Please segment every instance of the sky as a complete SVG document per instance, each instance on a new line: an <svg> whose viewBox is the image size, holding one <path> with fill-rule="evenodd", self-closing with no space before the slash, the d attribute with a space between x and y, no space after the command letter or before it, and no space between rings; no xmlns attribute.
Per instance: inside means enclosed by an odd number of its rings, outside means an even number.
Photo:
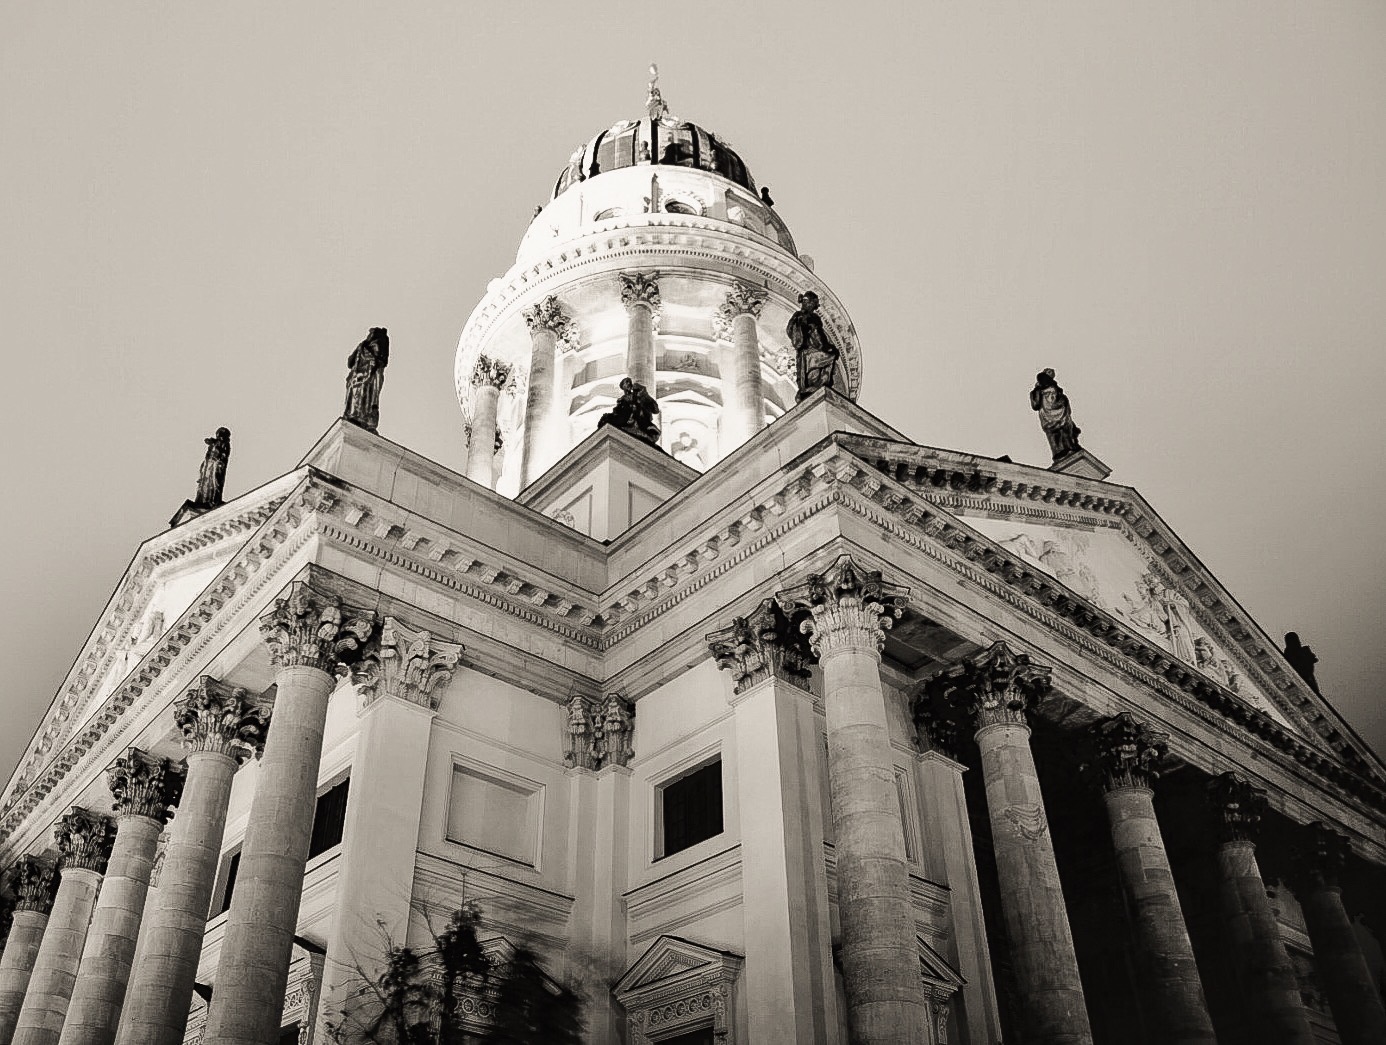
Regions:
<svg viewBox="0 0 1386 1045"><path fill-rule="evenodd" d="M463 430L450 376L459 333L488 281L508 269L525 226L575 147L615 121L640 115L651 60L671 109L730 140L856 323L864 362L863 406L920 443L1047 464L1047 447L1026 399L1037 370L1054 366L1090 449L1137 488L1274 639L1293 629L1318 652L1323 692L1378 752L1386 749L1379 656L1386 619L1386 448L1386 4L1166 0L1156 3L698 3L63 3L0 6L0 320L5 324L0 578L9 660L0 697L0 773L7 777L135 550L193 493L205 437L223 424L233 430L228 499L291 469L340 411L346 356L372 325L391 331L380 433L455 469L463 466Z"/></svg>

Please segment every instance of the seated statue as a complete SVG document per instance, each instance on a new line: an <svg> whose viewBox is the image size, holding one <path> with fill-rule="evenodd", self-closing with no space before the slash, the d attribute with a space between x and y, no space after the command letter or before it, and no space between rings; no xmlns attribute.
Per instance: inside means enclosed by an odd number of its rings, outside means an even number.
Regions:
<svg viewBox="0 0 1386 1045"><path fill-rule="evenodd" d="M621 396L615 402L611 411L600 416L597 428L609 425L618 428L654 445L658 446L661 431L653 417L660 412L656 399L649 395L644 385L634 382L628 376L620 381Z"/></svg>
<svg viewBox="0 0 1386 1045"><path fill-rule="evenodd" d="M800 309L792 315L787 327L787 335L795 351L798 388L795 402L800 402L818 388L833 388L835 371L841 352L828 340L822 319L818 313L819 299L815 292L807 291L799 296Z"/></svg>

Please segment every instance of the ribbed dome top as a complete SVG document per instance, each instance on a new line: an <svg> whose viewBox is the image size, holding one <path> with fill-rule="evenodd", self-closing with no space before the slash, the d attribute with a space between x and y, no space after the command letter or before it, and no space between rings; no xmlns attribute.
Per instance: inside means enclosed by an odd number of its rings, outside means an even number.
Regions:
<svg viewBox="0 0 1386 1045"><path fill-rule="evenodd" d="M553 193L554 199L575 183L615 169L646 164L697 168L718 174L754 192L756 187L750 172L739 156L715 135L696 125L664 114L658 117L623 121L598 134L573 154L568 165L557 179Z"/></svg>

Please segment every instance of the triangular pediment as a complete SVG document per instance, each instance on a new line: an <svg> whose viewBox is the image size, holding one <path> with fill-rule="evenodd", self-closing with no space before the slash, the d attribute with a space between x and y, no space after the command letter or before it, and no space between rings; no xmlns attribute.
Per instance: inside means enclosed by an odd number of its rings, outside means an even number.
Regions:
<svg viewBox="0 0 1386 1045"><path fill-rule="evenodd" d="M636 995L648 988L669 985L710 972L721 972L734 977L743 960L739 956L677 937L665 935L658 938L636 962L632 964L612 990L623 1005L626 998Z"/></svg>
<svg viewBox="0 0 1386 1045"><path fill-rule="evenodd" d="M945 959L933 948L922 934L915 934L920 963L922 978L935 992L944 993L945 997L961 989L966 983L965 978Z"/></svg>

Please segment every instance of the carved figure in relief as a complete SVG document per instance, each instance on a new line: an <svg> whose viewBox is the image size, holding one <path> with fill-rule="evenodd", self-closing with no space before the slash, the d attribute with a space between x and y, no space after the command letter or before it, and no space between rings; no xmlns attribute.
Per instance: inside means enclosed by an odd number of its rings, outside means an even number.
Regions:
<svg viewBox="0 0 1386 1045"><path fill-rule="evenodd" d="M597 428L610 425L657 446L660 438L660 429L653 417L660 412L657 401L648 393L644 385L625 377L620 382L621 395L615 402L611 411L600 416Z"/></svg>
<svg viewBox="0 0 1386 1045"><path fill-rule="evenodd" d="M818 295L812 291L807 291L798 297L800 308L790 318L786 331L796 356L798 390L795 402L800 402L818 388L834 388L834 375L840 352L828 339L819 311L820 305Z"/></svg>
<svg viewBox="0 0 1386 1045"><path fill-rule="evenodd" d="M682 431L678 435L671 447L671 454L677 460L696 469L701 470L704 466L698 440L686 431Z"/></svg>
<svg viewBox="0 0 1386 1045"><path fill-rule="evenodd" d="M1285 658L1313 692L1321 695L1315 675L1315 665L1319 660L1310 647L1303 645L1297 633L1292 632L1285 634L1285 646L1283 652Z"/></svg>
<svg viewBox="0 0 1386 1045"><path fill-rule="evenodd" d="M386 328L371 328L367 336L349 356L343 418L374 432L378 429L380 395L383 384L384 370L389 360L389 340Z"/></svg>
<svg viewBox="0 0 1386 1045"><path fill-rule="evenodd" d="M594 734L587 700L579 694L573 696L568 704L567 739L567 747L565 753L565 765L571 768L595 769L596 754L594 750Z"/></svg>
<svg viewBox="0 0 1386 1045"><path fill-rule="evenodd" d="M1051 539L1039 540L1027 534L1018 535L998 541L1001 546L1040 566L1062 583L1097 606L1106 608L1098 577L1088 564L1082 560L1082 555L1088 551L1089 545L1085 536L1077 534L1063 534Z"/></svg>
<svg viewBox="0 0 1386 1045"><path fill-rule="evenodd" d="M213 508L222 504L225 478L231 447L231 434L228 428L219 427L213 436L204 440L207 449L199 473L196 495L193 504L199 508Z"/></svg>
<svg viewBox="0 0 1386 1045"><path fill-rule="evenodd" d="M1055 379L1055 370L1047 368L1036 375L1036 383L1030 394L1031 409L1038 413L1041 426L1049 442L1053 460L1057 461L1081 449L1078 440L1081 431L1073 421L1069 400Z"/></svg>
<svg viewBox="0 0 1386 1045"><path fill-rule="evenodd" d="M1221 656L1210 640L1202 636L1197 636L1193 642L1197 667L1225 684L1234 692L1240 692L1240 676L1227 658Z"/></svg>
<svg viewBox="0 0 1386 1045"><path fill-rule="evenodd" d="M616 695L611 695L603 702L598 743L598 756L601 767L614 764L627 767L633 755L633 718L628 702Z"/></svg>

